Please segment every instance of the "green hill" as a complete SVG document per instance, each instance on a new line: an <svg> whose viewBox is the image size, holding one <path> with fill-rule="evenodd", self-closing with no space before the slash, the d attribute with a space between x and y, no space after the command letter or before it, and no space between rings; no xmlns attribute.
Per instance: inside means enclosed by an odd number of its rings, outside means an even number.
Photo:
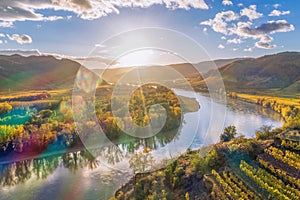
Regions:
<svg viewBox="0 0 300 200"><path fill-rule="evenodd" d="M255 92L259 92L274 93L278 95L299 95L300 93L299 85L300 77L300 53L296 52L286 52L278 54L269 55L254 59L237 60L220 68L220 72L223 77L225 86L227 90L250 93ZM215 72L211 71L208 73L208 77L213 77Z"/></svg>
<svg viewBox="0 0 300 200"><path fill-rule="evenodd" d="M81 65L73 61L67 59L63 59L59 60L52 56L33 56L25 57L18 55L13 55L9 56L1 55L0 58L0 92L7 92L8 90L15 91L13 92L19 91L57 89L64 89L73 87L75 76L80 66Z"/></svg>

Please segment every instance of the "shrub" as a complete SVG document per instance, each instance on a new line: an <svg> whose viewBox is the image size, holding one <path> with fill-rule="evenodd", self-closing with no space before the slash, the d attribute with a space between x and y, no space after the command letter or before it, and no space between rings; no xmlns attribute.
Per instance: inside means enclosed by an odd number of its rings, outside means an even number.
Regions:
<svg viewBox="0 0 300 200"><path fill-rule="evenodd" d="M232 126L229 126L225 128L223 133L221 134L220 139L223 142L227 142L234 138L237 134L237 131L235 126L231 125Z"/></svg>

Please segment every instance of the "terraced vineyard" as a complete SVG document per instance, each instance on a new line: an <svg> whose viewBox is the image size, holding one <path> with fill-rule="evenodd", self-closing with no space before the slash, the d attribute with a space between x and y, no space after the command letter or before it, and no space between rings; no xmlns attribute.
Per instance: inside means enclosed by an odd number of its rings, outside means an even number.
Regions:
<svg viewBox="0 0 300 200"><path fill-rule="evenodd" d="M274 200L300 200L300 181L299 158L300 154L298 150L282 145L283 141L292 143L297 147L300 143L294 138L286 137L287 130L283 130L277 129L272 139L263 140L255 138L247 138L241 137L235 138L227 142L216 143L205 157L199 157L199 151L189 151L173 161L167 168L147 174L142 175L138 174L127 183L122 186L111 200L140 199L176 199L215 200L225 199L232 200L265 200L269 199ZM292 133L293 137L296 134Z"/></svg>
<svg viewBox="0 0 300 200"><path fill-rule="evenodd" d="M264 198L273 199L291 199L296 200L300 199L300 155L298 150L299 142L295 141L291 141L287 138L283 138L278 146L274 145L265 149L263 153L258 156L256 160L248 161L241 160L238 171L228 168L226 168L221 171L212 170L212 176L214 180L218 185L222 193L224 193L228 199L266 199ZM241 174L247 178L243 179L237 174ZM262 194L258 194L257 191L261 191ZM290 144L288 145L281 145L283 144ZM254 185L257 187L250 187ZM252 183L248 182L249 179Z"/></svg>

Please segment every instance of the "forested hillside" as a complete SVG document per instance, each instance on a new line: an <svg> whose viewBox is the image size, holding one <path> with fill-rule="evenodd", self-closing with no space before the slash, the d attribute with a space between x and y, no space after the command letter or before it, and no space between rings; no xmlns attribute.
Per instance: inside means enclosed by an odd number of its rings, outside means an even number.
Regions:
<svg viewBox="0 0 300 200"><path fill-rule="evenodd" d="M288 95L300 95L300 89L299 85L300 77L300 53L296 52L286 52L277 54L264 56L256 59L252 59L238 60L224 66L220 68L220 72L223 78L226 89L231 91L251 93L264 93ZM210 71L208 74L208 79L214 77L214 71Z"/></svg>

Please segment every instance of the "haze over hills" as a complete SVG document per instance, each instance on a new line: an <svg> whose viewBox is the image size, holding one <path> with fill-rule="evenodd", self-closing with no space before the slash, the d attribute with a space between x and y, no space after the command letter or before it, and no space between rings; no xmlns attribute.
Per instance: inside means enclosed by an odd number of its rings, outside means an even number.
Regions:
<svg viewBox="0 0 300 200"><path fill-rule="evenodd" d="M8 55L8 56L16 54L23 56L39 56L43 54L37 49L29 49L25 50L19 49L2 49L4 50L0 50L0 55Z"/></svg>
<svg viewBox="0 0 300 200"><path fill-rule="evenodd" d="M172 70L173 69L177 71L181 74L186 78L190 78L202 76L210 70L217 68L215 67L219 68L225 65L238 60L242 60L245 58L235 58L233 59L220 59L212 61L207 61L201 62L194 64L187 63L183 63L167 65L168 68ZM115 82L126 73L136 68L138 67L135 67L121 67L117 68L111 67L113 68L105 69L106 70L100 69L99 69L94 70L101 74L103 73L104 78L109 82ZM157 76L161 77L161 79L165 79L166 77L170 80L173 80L174 76L171 75L173 74L168 73L168 69L164 69L164 66L145 66L141 67L137 70L144 74L148 73L148 77L154 76L152 77L158 78ZM157 73L160 69L161 73ZM102 63L102 59L100 59L100 60Z"/></svg>
<svg viewBox="0 0 300 200"><path fill-rule="evenodd" d="M250 58L222 59L214 61L220 72L223 77L226 89L231 91L251 93L258 92L265 93L263 92L287 95L299 95L300 91L300 53L296 52L285 52L272 55L265 56L258 58ZM2 55L0 58L0 91L8 91L10 88L12 91L35 90L60 89L72 88L78 70L81 65L77 62L67 59L61 58L59 59L53 56L44 56L46 55L25 57L18 55ZM199 77L200 75L194 66L200 71L204 73L204 77L208 80L215 78L215 71L210 69L214 66L213 62L209 61L192 65L188 63L168 65L168 68L174 69L187 78ZM163 66L149 66L138 68L140 72L148 77L163 78L168 77L169 80L174 80L174 76ZM105 81L114 83L121 77L133 69L133 67L123 67L121 68L112 68L105 71L103 75ZM101 73L104 71L98 68L97 73Z"/></svg>

